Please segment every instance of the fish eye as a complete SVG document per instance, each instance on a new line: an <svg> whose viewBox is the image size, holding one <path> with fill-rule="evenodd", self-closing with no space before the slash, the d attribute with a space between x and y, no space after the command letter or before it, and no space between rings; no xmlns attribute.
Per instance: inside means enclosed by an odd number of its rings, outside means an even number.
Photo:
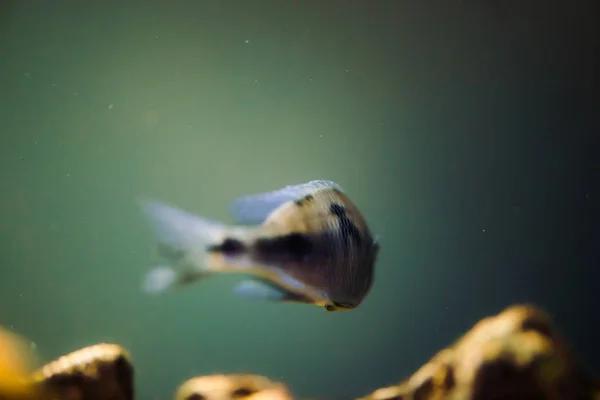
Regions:
<svg viewBox="0 0 600 400"><path fill-rule="evenodd" d="M337 311L335 310L337 309L336 306L334 304L326 304L324 307L325 310L329 312Z"/></svg>

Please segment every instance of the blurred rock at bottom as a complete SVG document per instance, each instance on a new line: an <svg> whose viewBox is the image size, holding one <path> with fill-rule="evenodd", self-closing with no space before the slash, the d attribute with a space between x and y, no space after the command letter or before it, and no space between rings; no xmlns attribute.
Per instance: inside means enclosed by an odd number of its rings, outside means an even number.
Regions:
<svg viewBox="0 0 600 400"><path fill-rule="evenodd" d="M453 345L441 351L408 378L395 385L379 389L356 400L420 400L432 399L474 400L519 399L541 400L600 399L600 385L582 369L566 343L556 331L547 315L534 306L513 306L495 316L483 319ZM27 370L31 357L21 339L5 330L0 330L0 400L134 400L134 369L128 352L117 344L99 344L78 350L44 366L36 371ZM261 375L232 375L197 376L184 382L174 393L175 400L294 400L294 395L283 382L275 382Z"/></svg>

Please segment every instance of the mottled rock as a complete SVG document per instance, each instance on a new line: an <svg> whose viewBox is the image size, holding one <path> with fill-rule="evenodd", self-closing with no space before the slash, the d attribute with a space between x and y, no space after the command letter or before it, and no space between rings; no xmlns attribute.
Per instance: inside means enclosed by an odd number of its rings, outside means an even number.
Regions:
<svg viewBox="0 0 600 400"><path fill-rule="evenodd" d="M377 390L360 400L456 399L473 400L511 399L548 400L592 399L598 397L597 384L584 372L546 314L534 306L513 306L494 316L483 319L453 345L441 351L409 378L397 385Z"/></svg>
<svg viewBox="0 0 600 400"><path fill-rule="evenodd" d="M379 389L357 400L498 400L502 399L529 400L600 400L600 385L585 372L575 358L565 341L552 325L550 317L536 307L521 305L508 308L496 316L483 319L453 345L439 352L427 363L399 384ZM129 356L123 348L114 344L101 344L84 348L48 364L33 374L22 364L29 356L16 338L0 330L0 400L134 400L133 367ZM285 384L258 375L211 375L189 379L176 390L175 400L293 400L293 396Z"/></svg>
<svg viewBox="0 0 600 400"><path fill-rule="evenodd" d="M134 386L133 367L128 353L119 345L102 343L81 349L61 357L55 361L48 364L33 374L33 380L45 397L58 400L134 400Z"/></svg>
<svg viewBox="0 0 600 400"><path fill-rule="evenodd" d="M240 375L232 374L230 375L216 375L202 376L190 379L182 384L178 389L175 395L175 400L291 400L292 396L285 385L272 381L265 377L257 375Z"/></svg>

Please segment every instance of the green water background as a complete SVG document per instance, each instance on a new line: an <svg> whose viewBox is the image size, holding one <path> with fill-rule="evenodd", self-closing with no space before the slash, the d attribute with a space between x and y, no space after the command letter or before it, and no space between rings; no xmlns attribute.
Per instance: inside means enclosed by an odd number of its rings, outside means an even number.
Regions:
<svg viewBox="0 0 600 400"><path fill-rule="evenodd" d="M587 104L562 101L574 90L586 88L594 72L590 64L570 62L588 54L592 20L580 1L553 9L445 2L281 1L89 1L3 1L0 10L0 182L0 322L31 338L46 361L96 341L121 343L134 354L138 398L168 398L180 382L197 374L249 372L285 380L299 395L360 395L403 378L479 319L517 301L533 301L551 310L576 340L582 338L570 311L594 303L583 272L565 272L576 254L592 253L583 243L586 216L572 216L573 208L587 213L595 185L575 179L572 172L588 170L593 155L588 142L567 141L561 133L571 130ZM364 212L382 244L373 291L357 311L330 314L314 307L246 302L230 294L234 278L224 277L158 298L147 297L139 291L140 279L154 261L152 237L134 202L140 196L149 196L228 222L227 203L238 195L263 191L314 179L333 179L342 185Z"/></svg>

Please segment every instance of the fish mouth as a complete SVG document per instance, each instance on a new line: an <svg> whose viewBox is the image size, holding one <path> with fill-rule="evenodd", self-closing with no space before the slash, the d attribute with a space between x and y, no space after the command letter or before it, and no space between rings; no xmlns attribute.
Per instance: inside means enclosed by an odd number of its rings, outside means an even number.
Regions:
<svg viewBox="0 0 600 400"><path fill-rule="evenodd" d="M355 308L357 306L347 303L343 303L333 302L323 305L324 309L329 312L344 311L350 310Z"/></svg>

